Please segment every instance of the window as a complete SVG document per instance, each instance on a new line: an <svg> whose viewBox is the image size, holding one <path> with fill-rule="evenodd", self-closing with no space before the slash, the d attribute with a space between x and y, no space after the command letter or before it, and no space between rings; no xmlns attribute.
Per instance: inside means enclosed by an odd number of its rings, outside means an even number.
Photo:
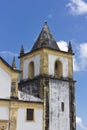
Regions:
<svg viewBox="0 0 87 130"><path fill-rule="evenodd" d="M29 76L28 74L29 78L32 78L30 79L34 78L34 62L30 62L29 65L29 70L28 68L29 74Z"/></svg>
<svg viewBox="0 0 87 130"><path fill-rule="evenodd" d="M61 103L61 109L63 113L64 110L64 102Z"/></svg>
<svg viewBox="0 0 87 130"><path fill-rule="evenodd" d="M26 116L26 120L29 121L33 121L34 119L34 109L27 109L27 111L25 112L27 112Z"/></svg>
<svg viewBox="0 0 87 130"><path fill-rule="evenodd" d="M57 60L55 63L54 68L54 75L59 78L60 77L62 77L62 63L61 62Z"/></svg>

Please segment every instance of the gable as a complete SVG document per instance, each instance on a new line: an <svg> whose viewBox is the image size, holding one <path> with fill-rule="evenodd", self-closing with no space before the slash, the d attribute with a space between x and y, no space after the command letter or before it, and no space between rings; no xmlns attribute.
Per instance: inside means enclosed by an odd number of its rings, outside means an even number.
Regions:
<svg viewBox="0 0 87 130"><path fill-rule="evenodd" d="M1 56L0 59L0 68L2 68L7 74L8 72L8 74L11 78L15 77L13 78L17 78L19 73L19 70L16 70L11 67Z"/></svg>

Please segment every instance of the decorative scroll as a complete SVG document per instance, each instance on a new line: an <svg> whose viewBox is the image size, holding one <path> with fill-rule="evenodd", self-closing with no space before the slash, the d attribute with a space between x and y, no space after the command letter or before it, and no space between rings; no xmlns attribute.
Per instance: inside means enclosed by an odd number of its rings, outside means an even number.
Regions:
<svg viewBox="0 0 87 130"><path fill-rule="evenodd" d="M8 123L9 125L8 120L0 120L0 130L9 130L8 125Z"/></svg>

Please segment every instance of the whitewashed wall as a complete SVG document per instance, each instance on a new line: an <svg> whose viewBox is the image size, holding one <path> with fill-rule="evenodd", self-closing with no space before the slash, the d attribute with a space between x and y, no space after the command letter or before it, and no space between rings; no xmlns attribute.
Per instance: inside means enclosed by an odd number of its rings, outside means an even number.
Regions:
<svg viewBox="0 0 87 130"><path fill-rule="evenodd" d="M9 98L10 97L11 85L11 78L6 71L4 71L1 67L0 70L0 98Z"/></svg>
<svg viewBox="0 0 87 130"><path fill-rule="evenodd" d="M69 107L69 83L67 82L55 80L50 80L50 86L49 90L50 88L49 96L50 94L49 103L50 111L49 109L50 119L49 118L50 122L49 120L50 124L50 130L70 130L69 110L70 110ZM61 103L64 102L64 111L62 111L61 107Z"/></svg>
<svg viewBox="0 0 87 130"><path fill-rule="evenodd" d="M49 75L54 75L54 71L55 61L58 60L62 63L63 67L63 77L68 77L68 58L60 57L61 56L48 55L48 59L49 71Z"/></svg>
<svg viewBox="0 0 87 130"><path fill-rule="evenodd" d="M36 55L38 56L35 56L31 58L24 60L23 67L23 79L27 79L28 77L28 72L29 74L28 69L29 64L32 60L34 62L34 66L35 68L34 69L35 73L34 71L35 76L39 75L40 73L40 55Z"/></svg>
<svg viewBox="0 0 87 130"><path fill-rule="evenodd" d="M0 120L9 120L9 108L7 107L0 106Z"/></svg>
<svg viewBox="0 0 87 130"><path fill-rule="evenodd" d="M31 122L28 121L27 123L26 118L26 109L24 109L20 108L18 111L17 125L17 130L42 130L43 124L43 120L42 122L43 118L42 119L43 115L43 111L40 109L35 109L35 121L33 122L29 121Z"/></svg>

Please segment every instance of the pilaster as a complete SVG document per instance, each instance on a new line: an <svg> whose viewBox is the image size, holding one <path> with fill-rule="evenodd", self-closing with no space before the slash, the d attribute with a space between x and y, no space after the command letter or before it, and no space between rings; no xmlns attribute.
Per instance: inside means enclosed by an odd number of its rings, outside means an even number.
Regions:
<svg viewBox="0 0 87 130"><path fill-rule="evenodd" d="M16 102L10 102L9 113L10 111L9 120L9 130L16 130L17 128L17 114L18 106Z"/></svg>
<svg viewBox="0 0 87 130"><path fill-rule="evenodd" d="M49 130L49 90L48 81L49 83L48 79L43 79L43 84L44 96L43 94L44 98L43 111L43 130Z"/></svg>
<svg viewBox="0 0 87 130"><path fill-rule="evenodd" d="M12 79L11 86L11 98L19 99L18 98L18 84L17 79Z"/></svg>
<svg viewBox="0 0 87 130"><path fill-rule="evenodd" d="M40 74L48 74L48 54L47 54L43 52L42 54L41 52L40 61Z"/></svg>
<svg viewBox="0 0 87 130"><path fill-rule="evenodd" d="M76 130L76 109L75 106L76 108L75 103L75 90L74 83L70 83L70 130Z"/></svg>

